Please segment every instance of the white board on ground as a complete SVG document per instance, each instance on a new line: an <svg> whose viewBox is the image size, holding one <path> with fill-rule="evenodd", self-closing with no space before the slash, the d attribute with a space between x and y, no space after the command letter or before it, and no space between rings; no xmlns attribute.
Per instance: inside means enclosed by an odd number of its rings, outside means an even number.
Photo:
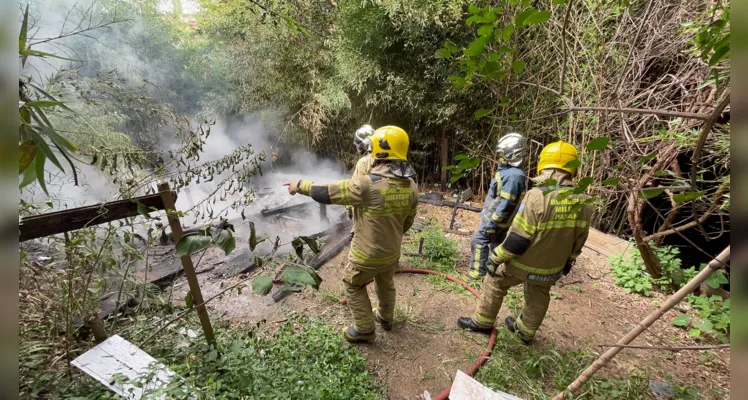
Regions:
<svg viewBox="0 0 748 400"><path fill-rule="evenodd" d="M499 391L494 391L486 387L476 380L470 377L463 372L458 370L452 384L449 396L449 400L523 400L515 396Z"/></svg>
<svg viewBox="0 0 748 400"><path fill-rule="evenodd" d="M142 398L155 399L166 399L165 395L154 396L148 394L151 390L163 388L173 380L182 379L151 356L131 343L117 335L115 335L73 360L72 364L116 393L126 399L137 400ZM144 383L138 388L134 383Z"/></svg>

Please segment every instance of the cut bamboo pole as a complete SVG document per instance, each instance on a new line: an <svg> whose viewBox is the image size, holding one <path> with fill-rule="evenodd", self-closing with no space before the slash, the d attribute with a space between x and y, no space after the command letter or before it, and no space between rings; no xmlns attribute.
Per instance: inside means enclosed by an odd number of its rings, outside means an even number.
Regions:
<svg viewBox="0 0 748 400"><path fill-rule="evenodd" d="M209 344L215 345L216 341L210 320L203 299L193 263L190 254L180 258L188 283L198 316L206 338ZM182 226L176 213L175 202L170 190L168 183L160 183L158 189L162 198L163 204L167 212L167 218L169 222L174 242L178 243L183 234Z"/></svg>
<svg viewBox="0 0 748 400"><path fill-rule="evenodd" d="M658 310L650 314L643 320L630 332L617 343L619 345L628 345L668 311L690 294L711 276L714 272L722 267L730 258L730 246L728 246L698 274L684 286L669 298L665 302ZM552 400L562 400L566 399L568 393L576 393L595 373L609 362L615 355L621 351L623 347L612 347L604 353L591 365L581 373L579 377L563 390L556 395Z"/></svg>

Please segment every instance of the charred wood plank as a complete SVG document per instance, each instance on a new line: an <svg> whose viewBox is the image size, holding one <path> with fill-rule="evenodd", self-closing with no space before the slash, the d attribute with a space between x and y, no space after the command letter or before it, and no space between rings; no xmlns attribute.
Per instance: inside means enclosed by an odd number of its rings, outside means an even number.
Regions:
<svg viewBox="0 0 748 400"><path fill-rule="evenodd" d="M273 208L261 210L260 214L264 216L269 216L286 213L287 212L299 212L304 210L308 208L317 203L313 201L297 204L289 206L284 206Z"/></svg>
<svg viewBox="0 0 748 400"><path fill-rule="evenodd" d="M139 215L137 203L144 204L146 208L150 213L152 207L162 211L165 207L159 193L151 195L143 196L131 199L116 201L38 215L23 218L19 225L19 242L49 236L109 222ZM177 194L172 191L172 195L176 202Z"/></svg>
<svg viewBox="0 0 748 400"><path fill-rule="evenodd" d="M458 208L467 210L475 212L481 212L482 210L481 208L469 206L449 201L437 201L425 198L419 198L419 202L422 203L445 207Z"/></svg>

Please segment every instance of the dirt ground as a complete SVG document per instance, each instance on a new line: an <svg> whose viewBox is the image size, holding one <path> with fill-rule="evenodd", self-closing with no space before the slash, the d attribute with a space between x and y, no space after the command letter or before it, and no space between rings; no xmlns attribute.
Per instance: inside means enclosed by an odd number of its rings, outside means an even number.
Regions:
<svg viewBox="0 0 748 400"><path fill-rule="evenodd" d="M457 369L465 370L487 345L487 336L462 332L455 325L456 317L470 315L476 302L473 295L435 287L420 275L399 275L395 278L398 292L395 328L388 333L377 327L377 339L372 344L360 345L370 364L372 371L386 388L389 399L415 399L425 391L435 395L450 385ZM574 269L553 288L550 309L533 346L544 346L554 340L560 350L582 349L597 354L606 349L600 345L614 343L666 299L665 295L655 292L651 298L629 294L615 285L607 258L586 247ZM209 304L211 314L228 319L237 324L264 324L271 329L286 320L294 313L324 317L342 330L350 321L347 310L340 302L343 292L340 279L347 251L343 251L340 255L322 267L319 272L324 280L319 291L306 290L275 304L270 296L263 297L252 294L248 287L239 295L227 295ZM687 385L701 389L704 395L719 387L729 399L730 349L713 351L717 355L706 361L700 360L701 352L685 351L677 352L625 349L597 375L620 378L637 373L661 381L671 376L674 384ZM688 304L682 304L669 312L632 344L650 346L693 346L713 343L695 340L669 322L672 318L687 311ZM433 219L446 229L452 212L451 208L422 205L418 215L420 220ZM200 277L204 298L209 298L232 283L203 273ZM459 210L455 228L467 232L478 223L478 213ZM456 264L458 272L466 271L471 237L450 233L446 234L459 241L463 259ZM175 286L175 298L183 298L187 289L182 278ZM505 305L500 312L500 317L511 312ZM404 256L400 267L408 267L408 258Z"/></svg>

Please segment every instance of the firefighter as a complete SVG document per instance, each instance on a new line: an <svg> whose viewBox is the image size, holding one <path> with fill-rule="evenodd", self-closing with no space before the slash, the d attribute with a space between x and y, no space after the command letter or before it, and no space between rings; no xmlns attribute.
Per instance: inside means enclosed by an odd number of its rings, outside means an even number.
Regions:
<svg viewBox="0 0 748 400"><path fill-rule="evenodd" d="M526 189L525 180L526 176L521 167L526 157L525 139L519 133L509 133L500 139L495 150L499 163L497 171L489 186L483 209L480 215L481 221L471 240L471 260L469 264L469 270L464 278L470 281L477 281L482 280L486 273L486 266L491 251L502 242L510 225L518 204L524 195Z"/></svg>
<svg viewBox="0 0 748 400"><path fill-rule="evenodd" d="M373 160L371 156L372 146L370 138L374 131L374 130L370 125L366 124L359 128L354 135L354 144L360 157L355 166L354 173L352 177L355 178L359 176L369 175L372 167L372 162ZM346 206L346 210L349 218L353 219L353 207L350 206Z"/></svg>
<svg viewBox="0 0 748 400"><path fill-rule="evenodd" d="M524 283L525 305L520 315L516 320L511 316L505 317L505 324L511 332L517 334L527 345L532 341L546 314L550 300L550 288L558 279L569 273L588 236L591 217L594 209L589 197L584 194L574 194L572 180L577 167L567 167L568 163L577 159L577 151L571 144L560 141L547 145L542 151L538 165L539 176L532 181L543 184L530 190L520 205L506 238L492 253L488 267L488 275L483 282L480 301L472 317L460 317L457 322L459 327L478 332L490 332L508 289Z"/></svg>
<svg viewBox="0 0 748 400"><path fill-rule="evenodd" d="M330 184L316 184L310 181L302 180L287 183L290 194L300 193L309 196L316 201L325 204L337 204L353 206L354 216L354 234L343 279L348 304L354 319L353 324L344 329L343 335L349 342L372 341L375 336L375 321L379 322L385 330L390 330L393 324L396 292L393 277L399 262L402 238L412 225L417 211L418 199L418 189L414 180L415 170L406 162L409 145L408 134L397 126L386 126L376 130L371 137L373 162L370 174L356 177ZM374 312L365 285L373 279L375 284L379 307Z"/></svg>

